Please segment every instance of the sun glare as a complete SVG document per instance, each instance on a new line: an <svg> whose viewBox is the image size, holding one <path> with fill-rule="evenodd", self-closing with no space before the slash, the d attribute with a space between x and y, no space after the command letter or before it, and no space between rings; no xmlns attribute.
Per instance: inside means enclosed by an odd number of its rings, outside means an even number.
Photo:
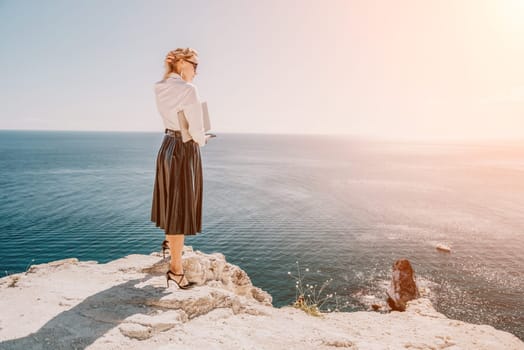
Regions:
<svg viewBox="0 0 524 350"><path fill-rule="evenodd" d="M524 33L524 0L507 0L505 1L497 1L495 4L499 19L503 23L501 23L508 31L513 32L520 34Z"/></svg>

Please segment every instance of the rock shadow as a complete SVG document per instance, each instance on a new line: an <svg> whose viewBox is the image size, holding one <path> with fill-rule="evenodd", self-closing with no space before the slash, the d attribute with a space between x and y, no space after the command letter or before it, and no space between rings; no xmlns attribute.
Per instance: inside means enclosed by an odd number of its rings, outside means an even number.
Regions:
<svg viewBox="0 0 524 350"><path fill-rule="evenodd" d="M123 322L127 317L139 313L146 314L157 307L147 306L145 301L159 299L171 292L162 287L155 287L145 282L153 276L148 276L143 278L130 280L90 296L72 308L62 312L51 319L38 330L24 337L0 342L0 349L5 350L14 349L18 350L61 349L84 349L110 330ZM141 288L135 287L138 283L145 285Z"/></svg>

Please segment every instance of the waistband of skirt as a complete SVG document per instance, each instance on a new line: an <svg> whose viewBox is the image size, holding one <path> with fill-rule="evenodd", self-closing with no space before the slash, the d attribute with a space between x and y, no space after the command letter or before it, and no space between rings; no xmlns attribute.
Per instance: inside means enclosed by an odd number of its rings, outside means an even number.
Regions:
<svg viewBox="0 0 524 350"><path fill-rule="evenodd" d="M166 128L165 130L165 134L170 136L181 137L182 135L180 130L175 130Z"/></svg>

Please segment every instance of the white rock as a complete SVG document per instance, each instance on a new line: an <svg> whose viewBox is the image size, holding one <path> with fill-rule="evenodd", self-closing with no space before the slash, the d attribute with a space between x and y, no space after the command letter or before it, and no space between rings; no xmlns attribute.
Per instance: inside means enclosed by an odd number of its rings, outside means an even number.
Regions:
<svg viewBox="0 0 524 350"><path fill-rule="evenodd" d="M123 334L128 337L136 339L143 340L151 337L152 336L152 332L150 327L148 327L138 324L129 323L125 323L121 325L120 324L119 328L122 333Z"/></svg>
<svg viewBox="0 0 524 350"><path fill-rule="evenodd" d="M272 296L252 284L250 278L240 267L226 262L223 253L205 254L184 246L183 264L188 280L198 282L197 286L188 290L181 290L173 283L167 288L164 274L169 264L157 253L146 255L133 254L104 264L67 259L31 267L27 272L0 278L0 349L66 349L81 348L90 350L103 349L286 349L331 349L336 348L359 349L486 349L523 350L524 344L516 336L489 326L481 326L450 319L435 310L428 299L422 298L409 301L405 312L380 313L367 311L330 313L320 317L313 317L290 306L276 308L271 305Z"/></svg>

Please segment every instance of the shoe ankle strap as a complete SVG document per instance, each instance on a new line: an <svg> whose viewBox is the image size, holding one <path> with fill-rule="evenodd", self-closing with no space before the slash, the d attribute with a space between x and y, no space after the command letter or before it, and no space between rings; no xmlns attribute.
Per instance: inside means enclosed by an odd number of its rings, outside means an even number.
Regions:
<svg viewBox="0 0 524 350"><path fill-rule="evenodd" d="M176 276L184 276L185 274L186 273L178 274L175 273L170 270L169 269L169 273L170 273Z"/></svg>

